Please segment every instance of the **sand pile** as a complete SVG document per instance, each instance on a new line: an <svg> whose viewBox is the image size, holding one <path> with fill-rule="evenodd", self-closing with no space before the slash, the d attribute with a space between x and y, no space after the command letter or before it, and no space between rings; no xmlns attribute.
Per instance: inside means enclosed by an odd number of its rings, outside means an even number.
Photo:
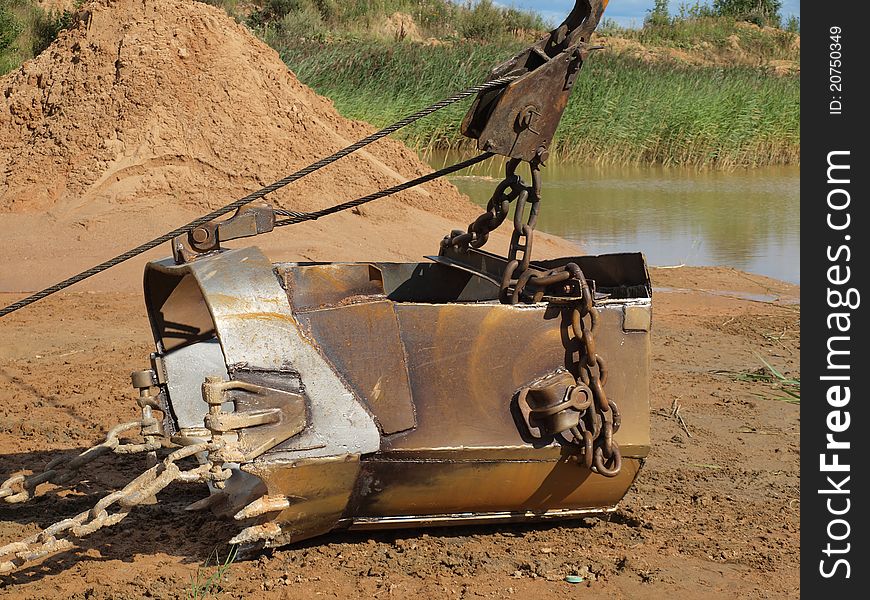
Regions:
<svg viewBox="0 0 870 600"><path fill-rule="evenodd" d="M396 12L386 18L381 28L383 33L397 40L406 40L421 42L423 38L412 15L400 12Z"/></svg>
<svg viewBox="0 0 870 600"><path fill-rule="evenodd" d="M96 0L82 5L76 25L64 33L41 55L0 80L0 257L0 291L28 291L43 287L118 254L295 171L375 131L371 125L342 118L330 102L299 82L275 52L216 7L184 0ZM453 228L465 226L480 212L448 182L437 181L365 207L243 242L261 246L273 260L414 260L437 251L440 239ZM275 206L302 211L321 208L382 189L431 171L413 151L387 138L268 197ZM139 289L144 261L166 256L169 248L160 248L80 285L79 289ZM574 245L542 235L536 239L536 257L576 252ZM488 249L505 252L510 231L507 227L493 236Z"/></svg>
<svg viewBox="0 0 870 600"><path fill-rule="evenodd" d="M167 203L200 209L219 206L310 163L373 131L370 126L342 118L329 102L299 82L275 52L217 8L184 0L100 0L83 5L78 26L66 32L43 54L0 81L0 211L51 211L56 215L93 214L132 204L158 210ZM286 208L309 209L391 185L427 171L415 154L396 141L387 141L313 177L272 199ZM436 206L423 190L404 194L402 201L449 213L466 205L453 187L440 181L427 187L441 199Z"/></svg>

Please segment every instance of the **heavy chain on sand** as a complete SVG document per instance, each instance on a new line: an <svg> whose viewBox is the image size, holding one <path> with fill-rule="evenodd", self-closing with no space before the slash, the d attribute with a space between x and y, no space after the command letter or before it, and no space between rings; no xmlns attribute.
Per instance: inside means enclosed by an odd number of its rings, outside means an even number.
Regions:
<svg viewBox="0 0 870 600"><path fill-rule="evenodd" d="M70 481L82 467L108 453L121 454L130 454L154 451L161 447L161 441L150 439L147 435L145 443L129 444L121 443L119 436L126 432L138 429L145 431L159 423L149 414L140 420L117 425L108 432L103 442L89 448L73 458L62 456L50 461L44 471L27 476L19 474L8 478L0 486L0 500L8 504L23 503L34 497L37 486L43 483L64 484Z"/></svg>
<svg viewBox="0 0 870 600"><path fill-rule="evenodd" d="M179 448L168 455L164 460L145 471L120 490L103 497L94 507L71 518L65 519L25 539L0 547L0 575L11 573L24 565L53 553L74 548L73 538L83 538L103 528L115 525L125 518L134 507L152 498L173 482L196 483L226 479L230 475L228 471L214 472L209 462L186 471L181 470L176 463L180 460L204 452L212 452L219 448L220 444L206 442ZM113 432L130 424L114 427ZM115 512L108 511L115 506Z"/></svg>

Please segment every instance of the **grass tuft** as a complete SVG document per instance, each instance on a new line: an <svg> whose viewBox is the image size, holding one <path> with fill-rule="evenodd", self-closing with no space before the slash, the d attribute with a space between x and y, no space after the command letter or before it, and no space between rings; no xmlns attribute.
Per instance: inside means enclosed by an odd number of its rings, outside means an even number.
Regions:
<svg viewBox="0 0 870 600"><path fill-rule="evenodd" d="M199 600L205 598L210 595L216 594L222 590L222 583L236 559L239 546L233 545L222 563L217 549L214 550L201 567L198 568L195 576L191 576L191 583L187 595L187 600ZM212 565L216 565L216 569L210 574L206 574L207 569Z"/></svg>
<svg viewBox="0 0 870 600"><path fill-rule="evenodd" d="M774 399L794 404L800 404L800 379L785 376L760 355L756 352L755 354L764 366L752 371L745 371L739 372L723 370L715 371L715 374L727 375L735 381L765 383L773 386L776 390L785 394L775 397Z"/></svg>
<svg viewBox="0 0 870 600"><path fill-rule="evenodd" d="M33 2L26 0L0 0L0 76L12 71L26 61L42 52L57 36L60 31L71 25L74 12L66 10L62 11L45 11Z"/></svg>

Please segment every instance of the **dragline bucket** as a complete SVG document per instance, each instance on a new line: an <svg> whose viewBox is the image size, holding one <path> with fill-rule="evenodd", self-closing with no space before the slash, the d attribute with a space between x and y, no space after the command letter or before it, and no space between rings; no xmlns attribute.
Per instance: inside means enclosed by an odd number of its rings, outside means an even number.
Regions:
<svg viewBox="0 0 870 600"><path fill-rule="evenodd" d="M211 497L198 505L235 518L245 526L234 542L275 546L304 539L332 530L569 518L613 509L630 488L649 450L649 380L651 288L645 260L641 253L531 260L531 250L541 191L541 169L580 68L593 48L588 42L607 2L579 1L566 21L546 37L492 72L491 79L509 78L507 85L480 93L461 127L464 134L478 139L482 150L509 157L506 175L483 214L465 230L446 236L437 255L418 263L270 263L257 248L221 250L220 240L263 233L278 225L268 205L249 206L230 219L175 241L173 258L147 265L144 291L156 343L150 370L140 377L164 416L163 430L177 444L215 443L207 462L230 477L211 481ZM507 258L480 249L515 201L514 232ZM532 184L527 186L515 171L522 161L531 164Z"/></svg>

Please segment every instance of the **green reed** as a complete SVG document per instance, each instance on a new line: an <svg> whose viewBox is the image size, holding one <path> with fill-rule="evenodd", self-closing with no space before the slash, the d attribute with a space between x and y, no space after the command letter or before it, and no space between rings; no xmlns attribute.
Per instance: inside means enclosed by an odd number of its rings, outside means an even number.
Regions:
<svg viewBox="0 0 870 600"><path fill-rule="evenodd" d="M761 69L746 67L721 68L680 66L673 63L648 63L604 51L593 56L584 67L553 143L553 155L559 158L597 163L687 165L702 167L723 168L800 163L800 122L799 76L775 76ZM302 81L333 100L342 114L383 126L427 104L483 80L490 68L523 47L520 43L487 44L467 42L437 45L369 40L339 41L328 43L271 39L265 36ZM468 102L442 111L398 134L408 143L421 151L469 146L457 131Z"/></svg>

